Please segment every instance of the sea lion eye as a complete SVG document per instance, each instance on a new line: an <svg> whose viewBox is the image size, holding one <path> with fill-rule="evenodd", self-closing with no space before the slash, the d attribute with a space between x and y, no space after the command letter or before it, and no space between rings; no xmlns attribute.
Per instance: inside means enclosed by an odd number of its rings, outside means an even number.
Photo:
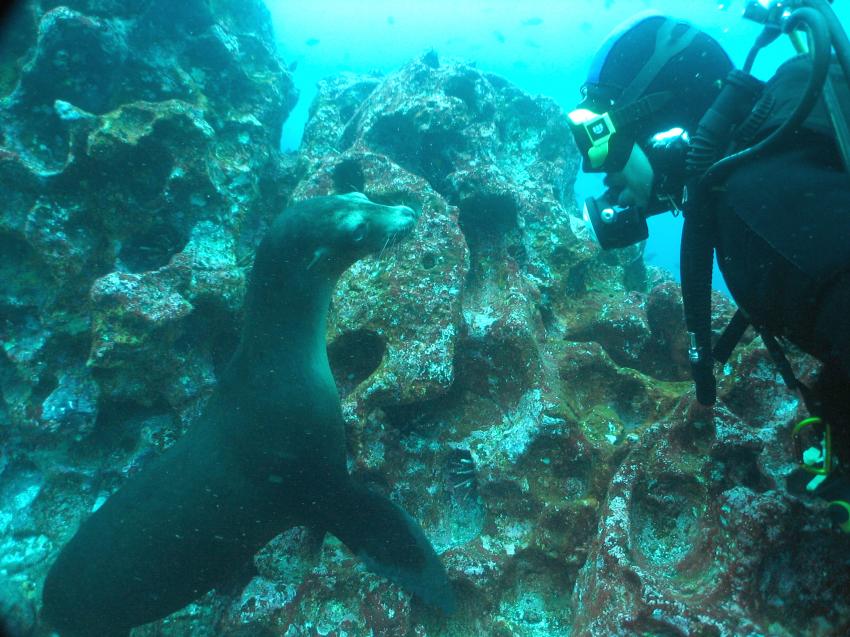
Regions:
<svg viewBox="0 0 850 637"><path fill-rule="evenodd" d="M364 221L360 221L353 229L351 235L352 240L359 243L365 239L368 233L368 224Z"/></svg>

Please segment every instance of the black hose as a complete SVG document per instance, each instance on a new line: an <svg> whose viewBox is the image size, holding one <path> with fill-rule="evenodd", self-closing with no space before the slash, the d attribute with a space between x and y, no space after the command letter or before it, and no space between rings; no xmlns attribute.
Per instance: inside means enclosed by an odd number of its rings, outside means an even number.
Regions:
<svg viewBox="0 0 850 637"><path fill-rule="evenodd" d="M822 16L826 22L829 31L836 56L845 76L850 80L850 41L840 21L829 3L825 0L805 0L804 4L818 11Z"/></svg>
<svg viewBox="0 0 850 637"><path fill-rule="evenodd" d="M685 321L688 332L694 335L698 360L691 360L691 370L696 390L696 397L699 403L707 406L713 404L716 398L716 383L713 373L714 360L712 355L711 338L711 290L714 247L714 230L703 210L696 209L686 213L682 234L680 264Z"/></svg>
<svg viewBox="0 0 850 637"><path fill-rule="evenodd" d="M757 43L753 45L748 53L745 63L742 69L744 73L750 73L753 65L758 54L763 47Z"/></svg>
<svg viewBox="0 0 850 637"><path fill-rule="evenodd" d="M680 268L684 310L686 326L693 339L689 353L697 400L704 405L712 405L716 399L716 383L713 373L711 318L711 299L712 267L715 239L713 219L707 208L706 199L696 184L702 174L715 163L718 156L727 147L737 123L750 111L761 92L763 84L748 74L733 69L727 77L724 87L709 110L702 117L692 140L686 163L689 184L694 186L697 194L685 206L685 217L681 242Z"/></svg>
<svg viewBox="0 0 850 637"><path fill-rule="evenodd" d="M743 161L751 158L774 146L801 125L808 116L820 97L829 70L832 44L826 18L820 11L809 7L804 7L795 11L787 20L786 29L790 32L802 25L807 26L811 34L813 63L811 75L803 96L794 111L784 123L766 138L757 144L719 160L707 170L700 181L700 187L704 189L713 181L727 174L729 170ZM807 0L812 3L818 0Z"/></svg>
<svg viewBox="0 0 850 637"><path fill-rule="evenodd" d="M764 83L744 72L734 69L726 77L723 88L713 103L700 120L696 131L692 137L691 144L686 160L686 171L689 176L701 176L714 165L726 150L732 139L735 128L752 110L764 87Z"/></svg>
<svg viewBox="0 0 850 637"><path fill-rule="evenodd" d="M782 31L776 24L767 23L764 27L749 52L742 69L744 73L749 74L760 50L777 39L781 35Z"/></svg>
<svg viewBox="0 0 850 637"><path fill-rule="evenodd" d="M829 3L824 0L806 0L805 4L817 10L823 15L828 27L836 57L844 75L846 81L850 82L850 41L843 27ZM844 109L840 103L833 84L828 77L824 89L824 99L831 117L836 136L836 140L846 169L850 172L850 129L843 113Z"/></svg>

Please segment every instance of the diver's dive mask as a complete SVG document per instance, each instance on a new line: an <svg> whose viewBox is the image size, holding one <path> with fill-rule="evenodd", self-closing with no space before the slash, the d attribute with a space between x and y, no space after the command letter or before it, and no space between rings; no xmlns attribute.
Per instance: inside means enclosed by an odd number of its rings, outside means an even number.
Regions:
<svg viewBox="0 0 850 637"><path fill-rule="evenodd" d="M607 112L599 114L587 109L580 108L569 113L568 117L570 126L575 140L583 159L582 168L584 172L609 172L621 169L628 157L633 141L620 133L614 123L611 114Z"/></svg>
<svg viewBox="0 0 850 637"><path fill-rule="evenodd" d="M584 172L608 173L622 170L629 158L635 139L635 131L640 122L644 122L663 107L671 98L672 94L668 91L653 93L623 106L606 111L596 106L604 102L592 94L594 91L593 87L586 86L581 89L586 97L579 106L568 114L568 122L583 160L582 168Z"/></svg>

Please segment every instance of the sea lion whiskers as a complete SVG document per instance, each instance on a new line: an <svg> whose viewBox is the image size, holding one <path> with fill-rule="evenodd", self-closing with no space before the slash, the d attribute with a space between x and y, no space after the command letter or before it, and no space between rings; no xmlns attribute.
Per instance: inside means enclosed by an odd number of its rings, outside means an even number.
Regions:
<svg viewBox="0 0 850 637"><path fill-rule="evenodd" d="M328 254L329 250L325 247L321 248L318 248L314 253L313 257L304 270L308 271L314 266L318 263Z"/></svg>
<svg viewBox="0 0 850 637"><path fill-rule="evenodd" d="M377 261L381 262L384 252L393 236L393 234L388 234L384 243L381 249L378 254Z"/></svg>

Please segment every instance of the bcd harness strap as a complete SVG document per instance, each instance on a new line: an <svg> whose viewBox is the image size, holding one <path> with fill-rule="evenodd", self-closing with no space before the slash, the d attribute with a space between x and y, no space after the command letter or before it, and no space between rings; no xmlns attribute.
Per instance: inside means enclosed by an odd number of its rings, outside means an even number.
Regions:
<svg viewBox="0 0 850 637"><path fill-rule="evenodd" d="M798 392L807 409L811 413L818 413L813 398L811 389L797 378L783 348L772 334L766 330L753 326L761 338L774 364L787 387L792 391ZM718 339L712 351L714 361L724 365L728 360L744 333L751 323L742 310L738 309Z"/></svg>

